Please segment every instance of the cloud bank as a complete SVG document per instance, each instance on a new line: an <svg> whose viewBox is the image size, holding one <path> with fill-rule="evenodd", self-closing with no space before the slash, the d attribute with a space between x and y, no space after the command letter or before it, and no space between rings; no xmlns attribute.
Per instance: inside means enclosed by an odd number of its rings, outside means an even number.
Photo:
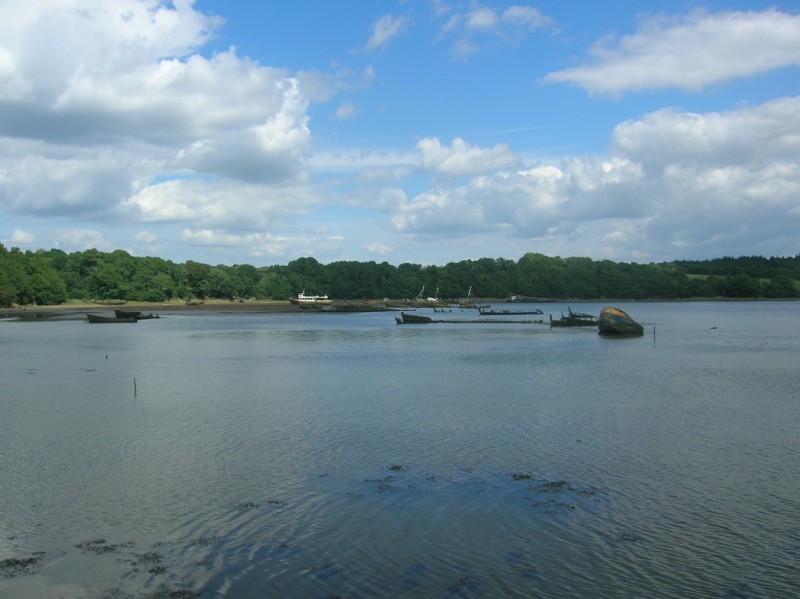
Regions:
<svg viewBox="0 0 800 599"><path fill-rule="evenodd" d="M796 246L800 227L800 98L791 96L723 111L692 112L666 107L618 123L609 133L606 153L533 160L506 143L482 145L464 134L445 140L423 133L414 144L392 147L316 148L310 112L313 104L336 101L332 121L356 121L362 111L336 95L366 89L377 79L373 70L293 73L240 56L236 48L204 55L203 48L223 24L186 1L169 4L157 0L104 2L6 0L8 19L0 20L0 211L37 225L0 231L4 244L25 247L99 248L151 252L216 248L219 261L282 260L309 254L322 259L387 257L399 263L418 247L440 260L529 251L643 261L749 253L775 254ZM656 17L643 21L635 34L596 43L587 64L546 75L546 83L577 85L594 94L619 94L666 87L692 90L800 63L800 17L770 10L761 12L692 13L682 18ZM555 24L536 9L517 5L500 10L472 4L467 11L446 14L441 32L464 50L478 51L488 39L513 43ZM365 47L388 49L390 41L413 26L410 19L386 16L375 22ZM124 245L104 234L125 222Z"/></svg>

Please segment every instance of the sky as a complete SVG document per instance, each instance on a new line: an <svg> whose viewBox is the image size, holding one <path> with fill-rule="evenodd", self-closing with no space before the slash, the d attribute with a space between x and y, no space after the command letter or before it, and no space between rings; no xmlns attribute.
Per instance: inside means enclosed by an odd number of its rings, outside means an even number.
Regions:
<svg viewBox="0 0 800 599"><path fill-rule="evenodd" d="M326 263L345 260L437 265L489 257L517 260L527 253L642 263L744 256L791 257L800 254L800 6L794 1L546 1L530 3L487 0L295 0L286 3L233 0L0 0L0 241L7 249L116 250L183 263L277 265L305 256Z"/></svg>

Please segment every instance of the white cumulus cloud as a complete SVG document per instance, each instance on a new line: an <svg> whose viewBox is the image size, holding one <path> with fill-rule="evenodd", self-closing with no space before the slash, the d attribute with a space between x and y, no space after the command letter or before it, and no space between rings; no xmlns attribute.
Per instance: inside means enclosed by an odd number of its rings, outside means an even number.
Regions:
<svg viewBox="0 0 800 599"><path fill-rule="evenodd" d="M592 59L588 64L548 74L543 81L553 83L565 83L584 88L592 93L612 95L628 91L638 91L673 87L691 91L701 90L709 86L783 67L800 66L800 16L771 9L764 11L737 11L713 13L698 11L681 18L653 17L642 22L636 33L626 36L601 40L591 49Z"/></svg>
<svg viewBox="0 0 800 599"><path fill-rule="evenodd" d="M461 176L487 172L504 168L518 160L509 147L504 144L498 144L490 148L483 148L471 145L461 138L455 138L449 148L442 145L438 138L425 138L418 142L417 147L421 156L421 163L424 170L437 172L451 176Z"/></svg>
<svg viewBox="0 0 800 599"><path fill-rule="evenodd" d="M786 98L733 111L694 114L665 109L616 126L609 156L566 157L559 161L476 176L460 187L431 189L396 207L392 224L397 233L413 236L496 234L534 240L540 248L573 248L569 253L645 260L650 256L695 257L708 248L721 255L739 255L738 247L764 248L764 254L774 255L774 249L791 242L800 228L800 98ZM446 165L452 152L429 139L426 154L430 166Z"/></svg>

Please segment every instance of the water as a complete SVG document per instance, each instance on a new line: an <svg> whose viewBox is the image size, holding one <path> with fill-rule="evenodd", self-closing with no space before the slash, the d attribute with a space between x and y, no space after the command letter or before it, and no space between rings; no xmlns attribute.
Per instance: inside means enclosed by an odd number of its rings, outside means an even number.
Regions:
<svg viewBox="0 0 800 599"><path fill-rule="evenodd" d="M0 322L0 597L400 597L717 597L733 599L800 596L800 417L800 302L740 303L637 303L622 306L647 327L643 338L608 339L583 329L551 329L546 325L465 324L395 325L392 314L174 314L128 326L98 326L80 322ZM572 308L598 314L601 304L581 304ZM551 305L555 317L567 306Z"/></svg>

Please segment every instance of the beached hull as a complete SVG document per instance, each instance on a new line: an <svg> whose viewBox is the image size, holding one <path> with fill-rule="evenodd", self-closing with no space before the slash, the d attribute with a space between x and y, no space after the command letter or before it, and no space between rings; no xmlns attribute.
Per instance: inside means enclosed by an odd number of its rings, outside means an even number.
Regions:
<svg viewBox="0 0 800 599"><path fill-rule="evenodd" d="M135 323L139 321L136 318L126 317L111 317L101 316L93 314L87 314L87 318L89 323L110 323L114 324L129 323Z"/></svg>
<svg viewBox="0 0 800 599"><path fill-rule="evenodd" d="M612 307L605 307L601 312L598 323L599 333L605 335L628 336L639 336L643 335L644 327L632 319L627 313L620 309Z"/></svg>
<svg viewBox="0 0 800 599"><path fill-rule="evenodd" d="M115 309L114 311L117 318L132 318L136 320L140 320L153 319L159 318L159 315L151 314L145 314L140 311L127 311L119 309Z"/></svg>

